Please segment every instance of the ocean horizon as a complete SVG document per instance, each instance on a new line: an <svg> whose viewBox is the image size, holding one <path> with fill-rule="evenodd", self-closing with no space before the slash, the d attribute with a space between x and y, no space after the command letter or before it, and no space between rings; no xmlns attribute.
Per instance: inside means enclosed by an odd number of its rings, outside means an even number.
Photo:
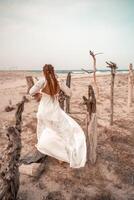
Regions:
<svg viewBox="0 0 134 200"><path fill-rule="evenodd" d="M86 73L87 70L90 74L91 73L94 71L90 69L89 70L87 69L82 70L84 69L58 69L54 71L57 71L55 72L61 74L65 74L70 72L74 74L81 74ZM0 71L21 71L36 72L40 72L43 70L39 69L28 69L12 68L3 68L5 69L0 69ZM112 70L109 69L96 69L96 73L108 73ZM120 72L124 73L129 71L128 70L128 69L121 68L123 69L118 69L115 71Z"/></svg>

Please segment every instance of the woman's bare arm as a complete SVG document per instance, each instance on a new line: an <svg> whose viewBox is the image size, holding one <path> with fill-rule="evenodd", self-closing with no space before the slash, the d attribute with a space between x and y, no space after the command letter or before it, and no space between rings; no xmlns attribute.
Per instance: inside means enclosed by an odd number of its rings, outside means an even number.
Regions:
<svg viewBox="0 0 134 200"><path fill-rule="evenodd" d="M45 79L40 79L42 80L37 81L34 86L30 89L29 93L32 97L33 96L37 93L41 91L39 90L44 86L45 82Z"/></svg>
<svg viewBox="0 0 134 200"><path fill-rule="evenodd" d="M66 86L65 82L61 80L59 83L60 87L60 88L67 96L71 96L72 95L72 91L71 88L70 88L67 86Z"/></svg>

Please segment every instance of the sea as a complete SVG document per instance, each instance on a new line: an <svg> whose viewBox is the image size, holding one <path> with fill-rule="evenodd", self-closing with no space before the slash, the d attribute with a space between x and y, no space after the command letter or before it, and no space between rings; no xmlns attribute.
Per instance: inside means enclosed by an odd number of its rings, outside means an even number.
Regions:
<svg viewBox="0 0 134 200"><path fill-rule="evenodd" d="M63 70L59 69L61 70L56 70L55 69L56 73L61 74L66 74L70 72L73 74L87 74L87 72L90 74L94 73L93 72L93 70L89 70L85 69L86 70L82 69L61 69ZM35 69L35 67L32 71L32 69L22 69L15 67L11 67L13 68L0 68L0 71L21 71L36 72L40 72L43 70L39 69ZM97 69L96 72L96 74L109 74L111 73L110 69ZM117 69L116 72L119 73L128 73L128 69Z"/></svg>
<svg viewBox="0 0 134 200"><path fill-rule="evenodd" d="M55 69L56 73L61 74L66 74L70 72L73 74L87 74L87 71L90 75L91 74L94 72L91 70L81 70L83 69L79 70L73 70L69 69L71 70L67 69L69 70L56 70ZM109 70L105 69L107 70L96 70L96 74L110 74L111 72L111 70L107 69ZM119 73L128 73L128 69L117 69L116 72ZM34 72L39 72L42 70L32 70L33 73ZM27 70L30 71L31 71L31 70Z"/></svg>
<svg viewBox="0 0 134 200"><path fill-rule="evenodd" d="M65 74L71 72L73 74L85 74L86 72L87 71L89 73L93 73L93 71L92 70L84 70L86 71L82 70L56 70L56 72L60 74L64 74L65 72ZM111 73L111 70L96 70L96 74L104 74ZM129 70L125 69L120 70L122 69L118 70L115 70L119 73L128 73L128 71Z"/></svg>

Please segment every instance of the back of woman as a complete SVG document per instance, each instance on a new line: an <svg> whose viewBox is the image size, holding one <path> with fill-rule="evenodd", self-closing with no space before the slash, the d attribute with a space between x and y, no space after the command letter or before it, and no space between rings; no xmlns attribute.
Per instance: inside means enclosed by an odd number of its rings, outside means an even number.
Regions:
<svg viewBox="0 0 134 200"><path fill-rule="evenodd" d="M72 95L71 94L71 90L65 84L58 82L55 75L53 66L48 64L43 67L43 71L44 79L38 81L31 89L29 94L34 95L41 92L42 96L41 100L39 104L37 115L37 136L38 142L36 146L40 152L55 158L59 160L64 161L70 163L70 167L77 168L84 167L86 162L86 142L84 133L80 126L69 116L61 109L58 102L57 95L60 89L68 96Z"/></svg>
<svg viewBox="0 0 134 200"><path fill-rule="evenodd" d="M52 65L48 64L46 64L43 68L43 72L46 80L45 84L41 91L43 93L45 93L49 95L54 99L55 95L57 95L60 89L60 87L57 79L56 78L54 71L54 69Z"/></svg>

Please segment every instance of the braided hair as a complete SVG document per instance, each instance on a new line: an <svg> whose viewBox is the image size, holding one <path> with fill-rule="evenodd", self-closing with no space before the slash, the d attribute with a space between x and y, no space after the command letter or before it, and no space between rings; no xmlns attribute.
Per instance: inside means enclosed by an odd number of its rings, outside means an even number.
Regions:
<svg viewBox="0 0 134 200"><path fill-rule="evenodd" d="M54 70L54 67L50 64L46 64L43 68L43 72L45 77L47 81L47 82L46 86L42 89L42 92L49 94L54 100L54 96L58 93L60 89L58 81L56 78Z"/></svg>

